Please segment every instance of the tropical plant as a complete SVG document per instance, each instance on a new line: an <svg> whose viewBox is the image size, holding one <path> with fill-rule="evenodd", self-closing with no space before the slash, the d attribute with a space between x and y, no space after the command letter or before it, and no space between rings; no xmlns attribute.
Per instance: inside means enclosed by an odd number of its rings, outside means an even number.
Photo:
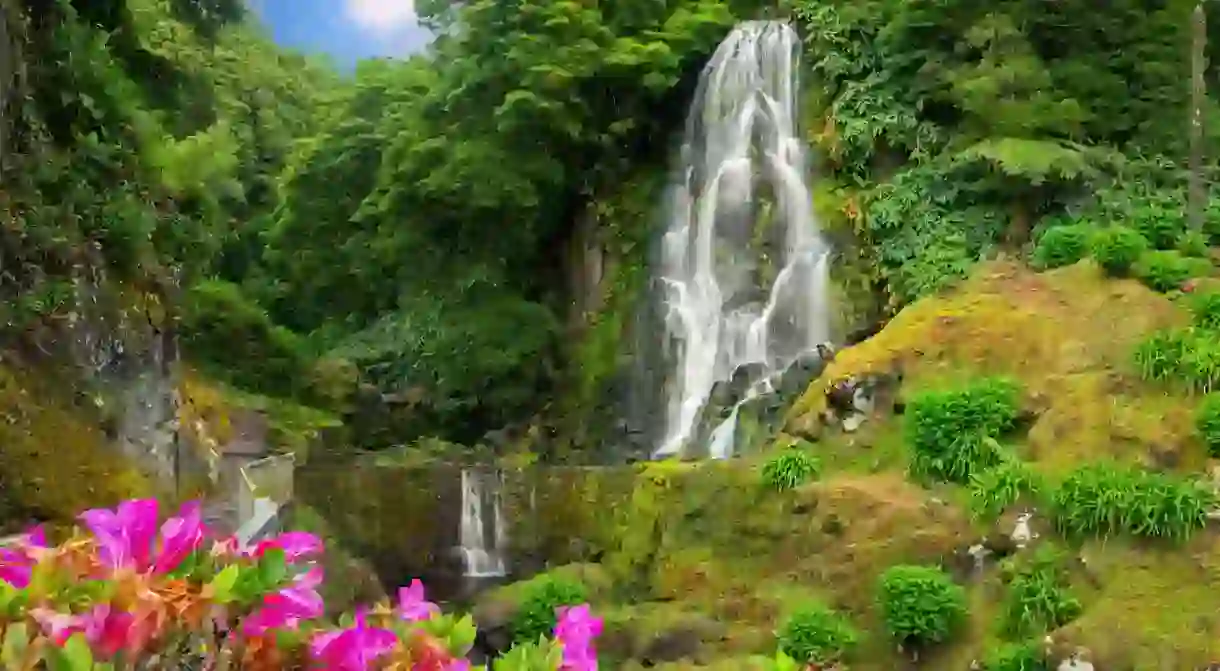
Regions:
<svg viewBox="0 0 1220 671"><path fill-rule="evenodd" d="M123 501L117 508L88 510L79 517L85 529L57 546L50 546L42 529L33 530L0 551L0 661L9 669L177 669L202 664L204 668L295 669L313 664L335 669L470 669L465 657L477 634L471 618L444 614L425 598L424 587L418 580L399 590L397 606L361 607L335 624L323 621L324 605L317 591L323 577L321 568L311 563L324 549L316 536L303 532L288 532L243 549L234 538L213 539L202 523L199 503L189 503L158 527L158 503L152 499ZM596 669L593 641L601 632L601 622L582 604L558 609L553 639L542 638L494 663L498 671Z"/></svg>

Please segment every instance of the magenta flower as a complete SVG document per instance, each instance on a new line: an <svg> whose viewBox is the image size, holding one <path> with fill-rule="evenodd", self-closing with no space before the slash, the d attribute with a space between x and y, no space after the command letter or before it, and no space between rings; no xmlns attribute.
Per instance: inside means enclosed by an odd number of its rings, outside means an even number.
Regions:
<svg viewBox="0 0 1220 671"><path fill-rule="evenodd" d="M112 610L110 604L96 604L91 610L83 614L69 614L59 613L46 608L35 608L30 611L31 615L44 631L45 635L58 645L63 646L71 636L77 633L83 633L87 641L95 651L105 658L111 658L126 646L129 640L129 632L135 618L129 613Z"/></svg>
<svg viewBox="0 0 1220 671"><path fill-rule="evenodd" d="M431 619L440 613L440 608L434 603L425 600L425 587L419 579L413 579L409 586L399 588L398 595L399 599L398 612L401 618L408 621L418 621Z"/></svg>
<svg viewBox="0 0 1220 671"><path fill-rule="evenodd" d="M596 654L592 641L601 634L603 627L603 619L593 616L588 603L575 606L558 608L554 637L562 647L563 659L560 671L598 671L598 664Z"/></svg>
<svg viewBox="0 0 1220 671"><path fill-rule="evenodd" d="M365 610L358 610L355 615L355 622L352 628L321 633L315 636L310 643L311 655L329 671L367 671L372 662L391 651L398 644L398 638L392 631L367 625Z"/></svg>
<svg viewBox="0 0 1220 671"><path fill-rule="evenodd" d="M302 621L314 619L322 616L324 612L324 602L317 590L323 579L322 568L314 567L297 577L293 583L277 592L266 596L261 606L242 621L242 631L246 636L255 637L274 629L297 629Z"/></svg>
<svg viewBox="0 0 1220 671"><path fill-rule="evenodd" d="M176 517L168 519L162 527L159 547L154 555L154 544L157 534L158 504L155 499L125 500L115 509L92 509L81 514L79 518L94 535L99 544L99 557L111 569L133 568L139 571L152 569L158 572L172 571L191 553L201 545L204 535L199 502L187 502Z"/></svg>
<svg viewBox="0 0 1220 671"><path fill-rule="evenodd" d="M15 546L0 547L0 581L6 582L19 589L23 589L29 585L33 568L37 564L34 548L43 548L47 546L44 530L40 525L32 528L23 535Z"/></svg>
<svg viewBox="0 0 1220 671"><path fill-rule="evenodd" d="M261 557L268 549L277 548L283 550L287 563L292 563L300 559L317 555L321 553L323 549L322 541L315 535L307 532L298 531L284 532L276 537L262 541L256 545L251 555L255 557Z"/></svg>

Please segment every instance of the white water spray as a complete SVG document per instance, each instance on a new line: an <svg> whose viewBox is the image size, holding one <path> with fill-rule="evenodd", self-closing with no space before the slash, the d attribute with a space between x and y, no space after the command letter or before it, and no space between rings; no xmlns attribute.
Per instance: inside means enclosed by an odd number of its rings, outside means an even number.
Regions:
<svg viewBox="0 0 1220 671"><path fill-rule="evenodd" d="M673 455L687 449L715 383L729 380L738 366L755 365L765 379L829 339L828 276L829 248L821 236L805 181L806 153L797 133L800 41L789 24L773 21L752 21L739 24L719 47L703 72L687 122L680 161L671 190L671 210L662 248L661 283L664 289L666 332L678 345L676 369L668 382L665 436L655 456ZM730 457L737 408L714 433L707 450L712 458ZM763 379L752 381L750 396L754 396Z"/></svg>
<svg viewBox="0 0 1220 671"><path fill-rule="evenodd" d="M506 575L507 567L501 550L507 543L505 521L503 517L499 475L493 472L462 469L461 474L461 513L459 533L459 543L467 577L478 578L498 577ZM489 538L484 509L488 502L492 508L491 533Z"/></svg>

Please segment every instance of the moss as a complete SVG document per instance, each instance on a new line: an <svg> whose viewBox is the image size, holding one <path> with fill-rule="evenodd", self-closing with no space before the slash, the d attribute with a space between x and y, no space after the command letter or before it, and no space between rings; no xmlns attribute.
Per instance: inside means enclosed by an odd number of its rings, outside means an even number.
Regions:
<svg viewBox="0 0 1220 671"><path fill-rule="evenodd" d="M1007 263L989 263L959 289L943 297L928 298L903 310L880 334L857 346L843 351L788 414L789 428L803 432L824 408L826 387L848 376L888 371L899 364L905 373L904 390L922 388L983 375L1003 374L1018 378L1027 391L1026 403L1040 414L1029 434L1028 451L1048 471L1061 472L1079 463L1105 455L1140 459L1150 443L1179 454L1182 465L1201 464L1202 450L1192 439L1189 418L1196 402L1186 396L1168 398L1164 390L1139 385L1129 364L1132 348L1144 337L1159 328L1185 323L1187 316L1169 300L1130 280L1110 281L1089 261L1041 274Z"/></svg>
<svg viewBox="0 0 1220 671"><path fill-rule="evenodd" d="M179 408L179 419L193 445L215 449L228 443L232 438L231 413L238 409L262 411L267 417L269 447L275 452L290 452L305 458L308 447L323 430L342 426L341 420L328 412L286 400L257 395L236 389L208 377L190 368L183 372L180 387L182 402Z"/></svg>
<svg viewBox="0 0 1220 671"><path fill-rule="evenodd" d="M81 411L64 406L52 395L43 393L43 380L28 372L0 365L0 455L0 505L6 504L7 510L0 510L0 524L22 526L31 518L44 520L59 528L71 527L78 512L91 507L112 506L125 498L153 495L153 485L123 458Z"/></svg>

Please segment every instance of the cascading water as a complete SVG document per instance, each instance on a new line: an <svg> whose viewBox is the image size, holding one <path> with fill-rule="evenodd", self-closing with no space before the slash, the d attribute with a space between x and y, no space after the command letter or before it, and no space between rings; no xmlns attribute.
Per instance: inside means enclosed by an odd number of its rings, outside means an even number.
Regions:
<svg viewBox="0 0 1220 671"><path fill-rule="evenodd" d="M487 578L504 576L507 572L506 562L500 550L507 545L506 525L503 515L499 474L490 471L463 469L461 473L461 513L459 535L460 551L463 558L466 576L473 578ZM489 503L492 510L491 530L485 522L485 509Z"/></svg>
<svg viewBox="0 0 1220 671"><path fill-rule="evenodd" d="M797 33L783 21L751 21L738 25L716 51L702 75L687 121L680 160L671 186L668 225L663 241L659 281L664 293L665 328L675 352L676 365L668 382L664 439L654 454L659 457L684 452L703 440L710 458L725 458L732 453L737 410L743 402L770 390L773 377L829 338L828 274L829 247L820 234L806 180L806 156L797 132L800 44ZM709 436L700 436L699 427L715 385L742 379L746 385L731 412Z"/></svg>

